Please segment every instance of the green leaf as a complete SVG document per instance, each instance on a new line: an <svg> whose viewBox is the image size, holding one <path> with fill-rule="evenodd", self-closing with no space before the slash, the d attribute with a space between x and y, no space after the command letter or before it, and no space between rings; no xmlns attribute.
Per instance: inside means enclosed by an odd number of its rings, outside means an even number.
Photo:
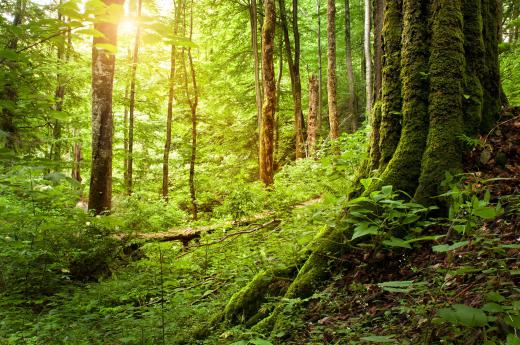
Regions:
<svg viewBox="0 0 520 345"><path fill-rule="evenodd" d="M457 242L451 245L437 245L432 247L432 250L435 252L446 252L454 250L464 246L468 244L470 242L468 241L463 241L461 242Z"/></svg>
<svg viewBox="0 0 520 345"><path fill-rule="evenodd" d="M365 222L357 226L354 230L354 232L352 236L352 240L368 235L377 235L378 233L378 227Z"/></svg>
<svg viewBox="0 0 520 345"><path fill-rule="evenodd" d="M483 305L482 310L487 311L485 312L496 313L503 312L504 310L504 309L501 305L494 303L487 303Z"/></svg>
<svg viewBox="0 0 520 345"><path fill-rule="evenodd" d="M117 52L117 48L115 45L102 43L99 43L94 46L98 49L103 50L104 50L108 52L116 54L115 53Z"/></svg>
<svg viewBox="0 0 520 345"><path fill-rule="evenodd" d="M257 339L250 340L250 344L251 343L255 345L273 345L272 343L266 340L259 338L255 338Z"/></svg>
<svg viewBox="0 0 520 345"><path fill-rule="evenodd" d="M360 340L367 341L365 342L380 343L394 343L397 341L394 339L395 335L383 336L379 336L371 335L373 336L369 336L360 338Z"/></svg>
<svg viewBox="0 0 520 345"><path fill-rule="evenodd" d="M386 196L390 196L392 194L393 190L393 186L389 185L385 186L384 185L381 189L382 193Z"/></svg>
<svg viewBox="0 0 520 345"><path fill-rule="evenodd" d="M491 292L486 295L486 299L491 302L495 302L500 303L504 302L506 299L505 297L500 294L496 292Z"/></svg>
<svg viewBox="0 0 520 345"><path fill-rule="evenodd" d="M497 214L496 209L492 207L478 207L480 208L476 208L473 210L473 214L483 219L487 219L487 220L496 218Z"/></svg>
<svg viewBox="0 0 520 345"><path fill-rule="evenodd" d="M394 237L392 237L388 240L383 241L383 244L390 247L398 247L411 249L412 248L410 244L408 242L401 239Z"/></svg>
<svg viewBox="0 0 520 345"><path fill-rule="evenodd" d="M481 309L477 309L466 305L460 304L456 304L448 308L444 308L439 310L437 314L439 317L447 321L456 325L460 325L470 327L481 327L487 325L488 321L488 318L485 313Z"/></svg>
<svg viewBox="0 0 520 345"><path fill-rule="evenodd" d="M508 334L507 337L506 341L506 345L520 345L520 338L518 337L514 334Z"/></svg>

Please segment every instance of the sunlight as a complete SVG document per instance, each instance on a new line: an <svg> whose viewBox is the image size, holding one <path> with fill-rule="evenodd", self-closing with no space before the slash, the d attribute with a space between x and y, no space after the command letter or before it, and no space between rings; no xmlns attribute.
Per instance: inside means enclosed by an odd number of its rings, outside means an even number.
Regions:
<svg viewBox="0 0 520 345"><path fill-rule="evenodd" d="M122 35L134 35L137 28L137 24L136 21L131 18L124 18L120 23L118 27L119 34Z"/></svg>

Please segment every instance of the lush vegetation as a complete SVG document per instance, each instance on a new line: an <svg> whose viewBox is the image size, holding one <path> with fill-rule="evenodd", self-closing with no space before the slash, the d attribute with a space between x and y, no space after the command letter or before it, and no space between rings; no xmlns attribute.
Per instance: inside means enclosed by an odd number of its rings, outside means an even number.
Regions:
<svg viewBox="0 0 520 345"><path fill-rule="evenodd" d="M434 0L431 13L424 10L428 1L388 0L338 2L309 0L278 1L92 0L48 1L10 0L0 3L0 309L0 344L349 344L382 343L407 344L520 344L519 262L520 212L520 8L515 0Z"/></svg>

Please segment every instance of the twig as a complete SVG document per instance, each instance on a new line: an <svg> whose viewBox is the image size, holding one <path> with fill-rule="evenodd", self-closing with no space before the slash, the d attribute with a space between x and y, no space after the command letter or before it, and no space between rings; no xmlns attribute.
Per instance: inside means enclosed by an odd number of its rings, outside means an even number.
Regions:
<svg viewBox="0 0 520 345"><path fill-rule="evenodd" d="M497 124L495 127L493 127L485 137L484 141L484 145L486 143L488 138L491 134L493 132L499 127L511 121L518 119L520 119L520 115L519 115L512 118Z"/></svg>
<svg viewBox="0 0 520 345"><path fill-rule="evenodd" d="M267 227L271 225L280 223L281 221L278 219L274 219L260 226L249 230L239 231L228 234L224 236L218 240L211 242L206 243L192 246L193 250L188 251L177 256L176 259L181 258L191 253L196 249L201 247L205 247L213 245L224 242L226 239L240 235L252 233Z"/></svg>

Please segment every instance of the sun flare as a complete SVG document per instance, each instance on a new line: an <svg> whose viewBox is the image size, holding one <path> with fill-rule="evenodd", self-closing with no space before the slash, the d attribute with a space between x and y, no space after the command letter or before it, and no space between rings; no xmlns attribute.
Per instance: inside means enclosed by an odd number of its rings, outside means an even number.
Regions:
<svg viewBox="0 0 520 345"><path fill-rule="evenodd" d="M135 33L137 27L137 23L133 20L129 18L125 18L120 23L118 27L119 33L123 35L131 35Z"/></svg>

